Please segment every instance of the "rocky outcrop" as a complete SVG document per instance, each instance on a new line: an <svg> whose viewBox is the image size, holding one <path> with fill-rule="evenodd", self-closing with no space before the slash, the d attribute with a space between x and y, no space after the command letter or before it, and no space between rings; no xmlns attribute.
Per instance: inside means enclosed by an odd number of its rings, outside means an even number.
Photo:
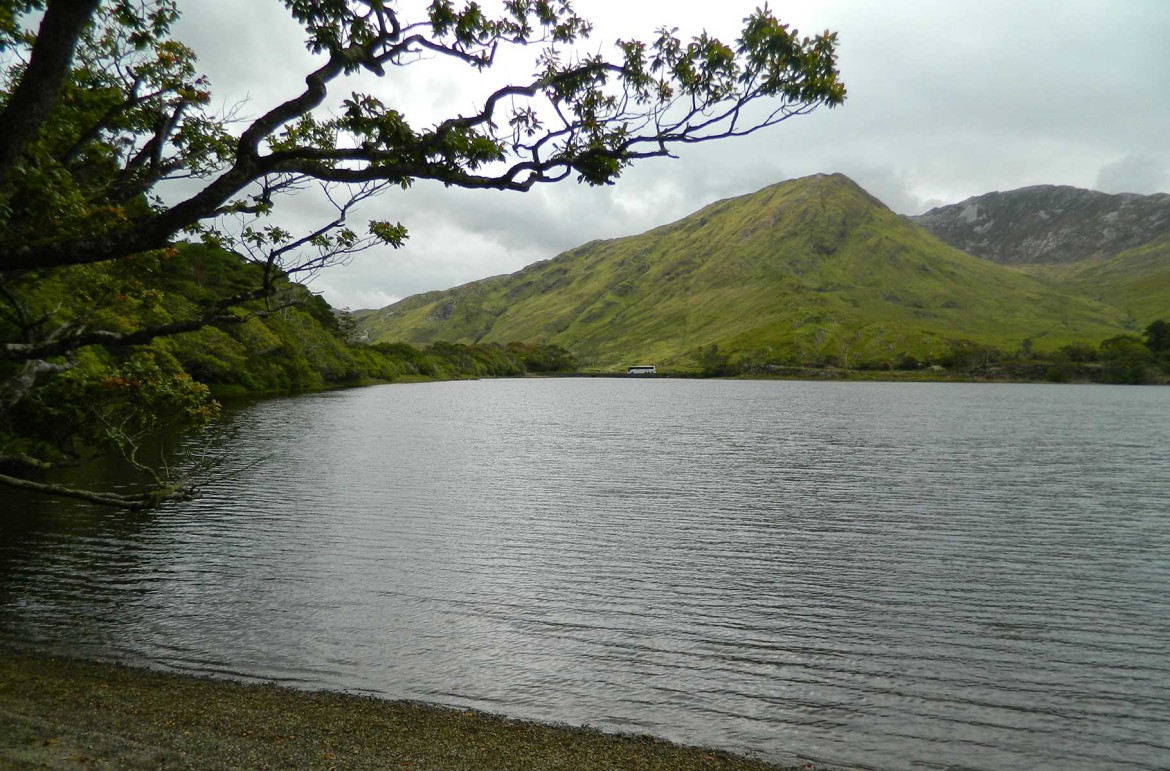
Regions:
<svg viewBox="0 0 1170 771"><path fill-rule="evenodd" d="M1005 192L995 192L971 198L957 204L939 207L909 219L930 231L941 240L970 254L1003 264L1064 263L1111 255L1170 236L1170 195L1108 194L1066 186L1041 185Z"/></svg>

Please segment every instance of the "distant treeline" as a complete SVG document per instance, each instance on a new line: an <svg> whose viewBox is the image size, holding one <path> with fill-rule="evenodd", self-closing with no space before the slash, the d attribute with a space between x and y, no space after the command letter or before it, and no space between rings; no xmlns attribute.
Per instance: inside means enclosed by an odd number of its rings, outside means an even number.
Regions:
<svg viewBox="0 0 1170 771"><path fill-rule="evenodd" d="M697 357L704 377L787 374L795 368L839 369L957 374L966 377L995 380L1025 380L1055 382L1092 382L1122 384L1144 384L1166 382L1170 377L1170 320L1157 320L1147 326L1142 334L1125 334L1111 337L1099 343L1077 343L1049 352L1035 351L1032 340L1024 340L1016 351L1006 351L997 347L966 340L955 341L936 356L922 359L911 356L880 362L853 361L848 365L831 355L812 361L796 361L759 354L720 351L715 345L700 349Z"/></svg>
<svg viewBox="0 0 1170 771"><path fill-rule="evenodd" d="M455 379L572 371L576 367L572 354L556 345L516 343L467 345L439 342L422 349L402 343L368 345L350 342L333 311L319 297L307 296L303 305L283 309L270 316L253 318L241 325L222 328L211 327L170 339L163 344L187 372L218 394L275 391L294 391L407 379Z"/></svg>

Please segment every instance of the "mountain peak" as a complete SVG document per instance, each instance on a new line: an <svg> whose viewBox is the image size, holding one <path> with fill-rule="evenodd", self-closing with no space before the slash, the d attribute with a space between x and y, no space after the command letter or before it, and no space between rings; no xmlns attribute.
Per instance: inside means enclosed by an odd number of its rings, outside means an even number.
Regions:
<svg viewBox="0 0 1170 771"><path fill-rule="evenodd" d="M830 191L861 196L885 208L885 204L877 199L851 178L840 172L819 173L783 181L769 185L761 190L803 190L816 191L824 193Z"/></svg>

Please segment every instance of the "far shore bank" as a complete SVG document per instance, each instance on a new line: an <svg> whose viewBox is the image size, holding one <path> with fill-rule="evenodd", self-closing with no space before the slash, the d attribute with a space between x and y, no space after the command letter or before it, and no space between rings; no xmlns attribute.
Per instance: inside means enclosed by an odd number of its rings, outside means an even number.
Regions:
<svg viewBox="0 0 1170 771"><path fill-rule="evenodd" d="M794 368L775 373L710 375L697 372L664 370L652 375L627 373L620 371L586 370L552 373L527 373L520 375L445 377L412 376L387 380L374 379L329 385L319 388L252 391L212 391L216 399L226 402L293 396L383 385L417 384L518 378L540 380L547 379L600 378L640 380L670 379L679 380L695 380L829 382L918 383L1073 385L1127 385L1170 386L1170 377L1140 384L1121 384L1085 379L1055 381L1038 378L1021 378L998 376L980 376L955 371L897 370L849 370L833 368Z"/></svg>
<svg viewBox="0 0 1170 771"><path fill-rule="evenodd" d="M648 736L606 734L594 729L520 721L482 712L332 692L317 692L172 674L114 664L55 657L0 647L0 767L16 769L48 768L221 769L429 769L449 771L460 769L725 769L738 771L844 769L804 760L785 766L707 748L681 746Z"/></svg>
<svg viewBox="0 0 1170 771"><path fill-rule="evenodd" d="M652 375L642 374L629 374L619 371L584 371L550 374L529 374L521 377L538 378L618 378L625 379L744 380L826 382L944 383L1027 384L1054 385L1136 385L1108 383L1091 379L1051 380L1040 378L1024 378L992 375L984 376L946 370L940 371L914 370L849 370L834 368L793 368L771 373L741 373L721 375L708 375L697 372L662 370ZM1170 376L1158 380L1139 385L1170 385Z"/></svg>

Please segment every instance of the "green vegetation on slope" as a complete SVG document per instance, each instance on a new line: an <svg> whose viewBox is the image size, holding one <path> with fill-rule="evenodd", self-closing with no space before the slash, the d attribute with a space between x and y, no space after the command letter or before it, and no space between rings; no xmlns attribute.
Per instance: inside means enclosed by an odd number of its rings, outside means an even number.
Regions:
<svg viewBox="0 0 1170 771"><path fill-rule="evenodd" d="M410 298L382 310L362 313L357 322L374 340L487 342L513 340L548 341L572 350L584 366L607 370L642 361L680 370L698 370L713 347L736 363L893 367L906 360L937 361L959 342L1014 350L1024 344L1046 351L1084 340L1098 341L1123 331L1121 314L1114 308L1056 290L1047 283L957 251L898 216L842 175L816 176L772 186L751 195L715 203L675 223L632 237L590 243L512 274Z"/></svg>
<svg viewBox="0 0 1170 771"><path fill-rule="evenodd" d="M293 304L268 310L239 324L211 327L156 341L155 346L173 355L187 372L219 393L301 390L416 377L439 379L520 375L530 372L560 372L575 368L570 353L554 346L511 344L466 345L438 342L422 350L403 344L358 345L350 341L342 318L322 299L301 286L288 284L287 291ZM193 245L183 249L166 267L167 295L197 300L193 286L204 288L208 282L225 282L224 274L248 271L249 266L234 257ZM264 303L255 303L254 312L265 311ZM211 292L224 292L226 287L212 287Z"/></svg>
<svg viewBox="0 0 1170 771"><path fill-rule="evenodd" d="M82 371L98 372L135 356L146 356L181 370L218 393L306 390L378 380L396 380L404 377L455 378L572 370L572 357L558 347L517 344L480 346L439 344L422 351L406 345L357 345L350 342L342 320L326 302L302 286L283 281L275 298L244 303L230 314L231 320L189 332L156 338L144 345L109 348L94 346L81 350ZM234 255L199 244L185 244L167 254L140 257L105 268L78 267L29 282L23 294L30 310L61 313L64 307L89 326L123 333L147 324L158 325L193 316L217 298L248 288L258 268ZM76 367L68 376L81 377Z"/></svg>
<svg viewBox="0 0 1170 771"><path fill-rule="evenodd" d="M1170 240L1161 239L1105 258L1058 265L1032 265L1020 267L1022 271L1051 281L1054 285L1120 309L1124 314L1127 324L1136 327L1144 326L1158 319L1170 318Z"/></svg>

